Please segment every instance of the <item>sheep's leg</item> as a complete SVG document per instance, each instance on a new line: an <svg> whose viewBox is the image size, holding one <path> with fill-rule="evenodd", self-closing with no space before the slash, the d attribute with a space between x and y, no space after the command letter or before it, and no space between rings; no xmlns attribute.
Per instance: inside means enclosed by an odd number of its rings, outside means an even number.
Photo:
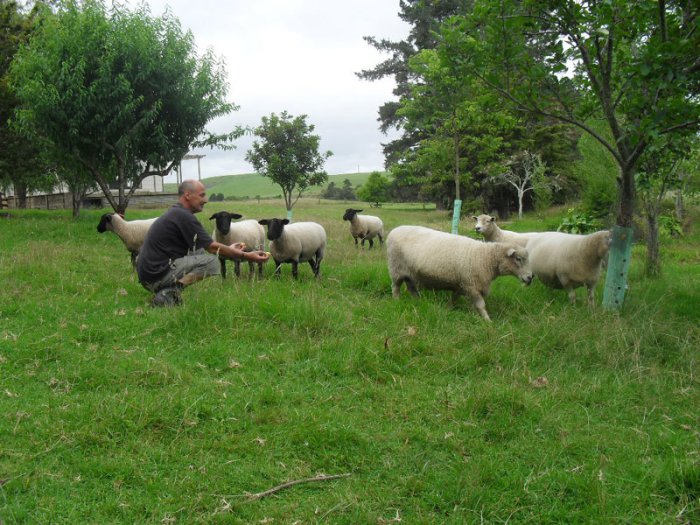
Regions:
<svg viewBox="0 0 700 525"><path fill-rule="evenodd" d="M358 237L354 237L354 241L356 249L358 246Z"/></svg>
<svg viewBox="0 0 700 525"><path fill-rule="evenodd" d="M263 263L257 263L258 269L258 274L261 279L263 276Z"/></svg>
<svg viewBox="0 0 700 525"><path fill-rule="evenodd" d="M137 265L137 263L138 251L132 251L130 252L131 258L131 263L133 268L136 269Z"/></svg>
<svg viewBox="0 0 700 525"><path fill-rule="evenodd" d="M238 260L234 260L234 272L237 278L240 278L241 269L240 268L240 261Z"/></svg>
<svg viewBox="0 0 700 525"><path fill-rule="evenodd" d="M380 245L383 245L384 243L383 236L380 234L376 235L378 236Z"/></svg>
<svg viewBox="0 0 700 525"><path fill-rule="evenodd" d="M225 279L226 277L226 259L223 257L219 257L221 272L222 279Z"/></svg>
<svg viewBox="0 0 700 525"><path fill-rule="evenodd" d="M369 239L369 249L372 249L373 247L373 239Z"/></svg>
<svg viewBox="0 0 700 525"><path fill-rule="evenodd" d="M575 288L569 288L567 289L568 297L572 305L575 305L576 303L576 293Z"/></svg>
<svg viewBox="0 0 700 525"><path fill-rule="evenodd" d="M491 320L486 310L485 305L485 301L482 295L478 291L470 294L471 295L472 303L483 319L487 321L491 321Z"/></svg>
<svg viewBox="0 0 700 525"><path fill-rule="evenodd" d="M293 261L291 262L292 266L292 274L294 279L298 279L298 261Z"/></svg>
<svg viewBox="0 0 700 525"><path fill-rule="evenodd" d="M595 290L594 289L595 285L587 285L588 299L588 304L591 308L595 306L595 301L594 294Z"/></svg>
<svg viewBox="0 0 700 525"><path fill-rule="evenodd" d="M278 278L280 277L281 269L281 262L280 262L275 259L274 258L275 267L274 276Z"/></svg>
<svg viewBox="0 0 700 525"><path fill-rule="evenodd" d="M395 279L397 280L392 279L392 295L395 299L400 297L401 286L403 282L403 279Z"/></svg>

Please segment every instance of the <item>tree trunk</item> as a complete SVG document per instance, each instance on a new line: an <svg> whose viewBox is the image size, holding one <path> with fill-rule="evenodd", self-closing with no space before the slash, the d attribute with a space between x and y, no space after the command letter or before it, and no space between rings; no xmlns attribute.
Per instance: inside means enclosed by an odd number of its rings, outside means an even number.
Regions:
<svg viewBox="0 0 700 525"><path fill-rule="evenodd" d="M519 220L522 220L523 216L523 205L524 193L523 191L519 189L518 192L518 216Z"/></svg>
<svg viewBox="0 0 700 525"><path fill-rule="evenodd" d="M631 228L633 224L634 205L635 195L635 168L631 166L623 166L621 169L620 179L618 180L619 196L619 206L617 218L617 224L622 227Z"/></svg>
<svg viewBox="0 0 700 525"><path fill-rule="evenodd" d="M82 197L79 193L75 191L71 193L72 207L72 217L77 218L80 216Z"/></svg>
<svg viewBox="0 0 700 525"><path fill-rule="evenodd" d="M675 202L675 210L676 218L682 226L685 219L685 210L683 196L683 187L676 189Z"/></svg>
<svg viewBox="0 0 700 525"><path fill-rule="evenodd" d="M22 183L14 183L15 195L15 201L18 208L23 209L27 209L27 188L26 184Z"/></svg>
<svg viewBox="0 0 700 525"><path fill-rule="evenodd" d="M659 231L658 214L656 210L651 210L651 206L647 206L646 214L648 229L647 247L646 270L647 276L654 277L659 276L661 272L661 266L659 248Z"/></svg>

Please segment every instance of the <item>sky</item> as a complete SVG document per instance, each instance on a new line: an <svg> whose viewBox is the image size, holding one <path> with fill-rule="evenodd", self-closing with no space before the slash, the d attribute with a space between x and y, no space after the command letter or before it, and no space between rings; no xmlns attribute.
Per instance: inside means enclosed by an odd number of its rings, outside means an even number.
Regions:
<svg viewBox="0 0 700 525"><path fill-rule="evenodd" d="M377 51L363 40L364 35L396 41L404 40L410 27L398 17L399 0L215 0L152 0L147 2L153 16L161 16L167 5L185 29L192 32L200 56L210 47L215 55L224 59L229 80L228 101L237 104L241 109L209 123L209 131L229 132L237 125L255 127L260 125L262 117L287 110L292 116L307 115L307 123L315 126L314 133L321 137L319 152L332 151L332 155L323 167L329 175L384 170L382 145L396 136L379 132L378 109L384 103L395 98L392 93L395 84L392 77L371 82L357 78L356 72L373 68L390 56ZM255 137L249 135L237 140L233 152L206 148L190 152L205 155L198 164L197 160L184 160L182 166L183 178L207 177L254 172L253 166L244 159ZM175 181L174 174L164 180ZM127 5L135 6L136 1L128 1Z"/></svg>

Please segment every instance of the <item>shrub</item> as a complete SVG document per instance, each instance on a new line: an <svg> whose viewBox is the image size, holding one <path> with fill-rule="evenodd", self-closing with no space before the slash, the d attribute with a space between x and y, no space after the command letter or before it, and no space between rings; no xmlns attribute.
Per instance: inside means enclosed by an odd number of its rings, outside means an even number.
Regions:
<svg viewBox="0 0 700 525"><path fill-rule="evenodd" d="M591 233L600 229L602 225L601 225L600 221L590 214L570 208L568 214L562 221L557 230L568 233L581 234Z"/></svg>

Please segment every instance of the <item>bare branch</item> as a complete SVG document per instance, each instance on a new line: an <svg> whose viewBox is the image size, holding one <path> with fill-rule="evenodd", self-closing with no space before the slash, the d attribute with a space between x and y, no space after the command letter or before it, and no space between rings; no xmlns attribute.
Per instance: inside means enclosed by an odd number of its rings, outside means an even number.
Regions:
<svg viewBox="0 0 700 525"><path fill-rule="evenodd" d="M344 473L346 474L330 475L321 475L316 477L297 480L290 481L279 485L265 491L248 495L248 500L258 500L292 486L299 484L312 482L325 481L349 477L351 473Z"/></svg>

